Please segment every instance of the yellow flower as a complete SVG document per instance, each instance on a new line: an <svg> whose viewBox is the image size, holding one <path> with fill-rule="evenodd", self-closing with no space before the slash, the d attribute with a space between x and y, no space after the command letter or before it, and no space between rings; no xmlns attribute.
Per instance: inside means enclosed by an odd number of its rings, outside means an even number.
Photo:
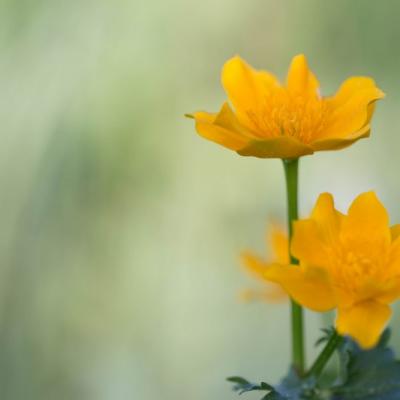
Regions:
<svg viewBox="0 0 400 400"><path fill-rule="evenodd" d="M352 336L363 348L374 347L391 315L389 304L400 297L400 224L390 228L388 215L384 207L373 192L367 192L358 196L351 205L347 215L342 214L334 208L333 198L329 193L321 194L309 219L295 221L291 250L294 256L300 260L300 266L276 265L269 268L265 273L266 278L279 284L299 303L313 310L324 311L337 308L336 328L340 334Z"/></svg>
<svg viewBox="0 0 400 400"><path fill-rule="evenodd" d="M273 224L270 229L266 238L266 245L272 249L273 257L270 261L266 261L262 258L249 251L244 252L241 256L242 262L248 272L265 283L267 282L268 286L263 291L258 291L249 289L242 293L242 298L246 300L263 300L271 302L278 302L287 299L287 295L280 285L269 282L265 277L265 273L271 264L277 263L284 264L288 264L289 260L288 249L289 251L288 238L285 232L280 226Z"/></svg>
<svg viewBox="0 0 400 400"><path fill-rule="evenodd" d="M268 72L255 70L238 56L227 61L222 70L222 84L234 109L226 101L218 113L196 112L187 116L195 119L197 132L206 139L213 141L244 156L290 159L322 150L337 150L348 146L359 139L370 135L370 122L374 109L375 101L384 97L384 93L377 87L372 79L367 77L351 77L344 82L334 96L322 97L319 92L319 82L309 68L304 55L297 55L292 60L285 85L281 84L275 76Z"/></svg>

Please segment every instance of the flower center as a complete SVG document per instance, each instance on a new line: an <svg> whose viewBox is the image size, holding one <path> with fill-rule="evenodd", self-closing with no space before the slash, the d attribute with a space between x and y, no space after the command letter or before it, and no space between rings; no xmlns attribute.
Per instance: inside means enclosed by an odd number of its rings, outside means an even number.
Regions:
<svg viewBox="0 0 400 400"><path fill-rule="evenodd" d="M327 110L326 104L322 99L315 96L306 97L291 94L284 88L277 88L264 97L263 101L258 110L248 110L247 115L253 130L255 130L258 136L271 138L272 137L286 136L293 137L306 144L310 143L313 139L321 134L325 126Z"/></svg>
<svg viewBox="0 0 400 400"><path fill-rule="evenodd" d="M371 257L367 255L342 248L339 247L333 250L330 259L330 271L335 285L346 290L348 292L355 294L360 293L366 285L373 283L379 284L384 278L383 273L386 260L385 250L381 252L380 257Z"/></svg>

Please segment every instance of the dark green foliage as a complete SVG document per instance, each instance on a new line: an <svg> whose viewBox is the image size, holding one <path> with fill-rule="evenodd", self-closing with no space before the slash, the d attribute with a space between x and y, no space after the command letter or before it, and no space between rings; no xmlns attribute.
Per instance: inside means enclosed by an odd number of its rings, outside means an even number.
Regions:
<svg viewBox="0 0 400 400"><path fill-rule="evenodd" d="M391 333L387 330L382 336L380 342L374 349L367 351L362 351L353 341L347 340L344 343L339 349L341 363L341 370L338 384L332 388L332 400L396 400L400 399L400 362L395 359L394 353L387 345Z"/></svg>
<svg viewBox="0 0 400 400"><path fill-rule="evenodd" d="M400 400L400 362L395 359L394 353L388 346L390 333L388 329L383 335L378 345L372 350L364 351L353 341L347 338L337 350L340 362L338 377L334 382L322 387L314 377L302 378L292 369L280 384L274 386L266 383L254 384L241 377L230 377L228 381L235 383L234 390L241 394L251 391L262 391L267 392L260 400L393 400ZM332 332L327 330L321 342L326 341Z"/></svg>
<svg viewBox="0 0 400 400"><path fill-rule="evenodd" d="M287 376L282 381L279 385L273 386L263 382L260 385L251 383L245 379L240 377L232 377L227 379L228 381L236 383L232 390L238 391L241 394L250 391L264 391L268 392L261 400L299 400L304 398L317 399L316 397L312 397L314 394L315 384L313 379L300 379L292 369ZM304 397L305 395L309 397Z"/></svg>
<svg viewBox="0 0 400 400"><path fill-rule="evenodd" d="M245 379L241 377L228 377L227 381L235 383L233 390L239 392L239 394L242 394L246 392L253 391L267 391L269 392L274 391L274 387L262 381L259 385L251 383Z"/></svg>

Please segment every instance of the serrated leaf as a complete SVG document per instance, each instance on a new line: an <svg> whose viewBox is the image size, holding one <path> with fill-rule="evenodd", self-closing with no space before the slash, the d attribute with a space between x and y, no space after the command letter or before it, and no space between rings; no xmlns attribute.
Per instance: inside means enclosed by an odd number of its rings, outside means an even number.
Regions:
<svg viewBox="0 0 400 400"><path fill-rule="evenodd" d="M339 349L341 366L340 380L332 389L332 400L396 400L400 399L400 362L396 360L393 352L387 345L390 335L389 330L383 334L379 343L374 349L367 351L362 351L354 341L347 339Z"/></svg>

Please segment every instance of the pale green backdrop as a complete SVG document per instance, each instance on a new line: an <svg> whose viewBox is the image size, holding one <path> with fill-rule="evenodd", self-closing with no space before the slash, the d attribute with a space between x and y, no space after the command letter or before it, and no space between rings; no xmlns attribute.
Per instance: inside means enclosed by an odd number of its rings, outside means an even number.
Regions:
<svg viewBox="0 0 400 400"><path fill-rule="evenodd" d="M192 122L182 115L198 109L216 110L224 99L219 76L223 62L237 53L259 68L267 68L283 78L292 56L303 51L322 83L323 94L331 94L348 75L372 75L388 97L378 105L371 137L340 153L321 153L301 161L301 211L307 214L319 192L332 191L343 211L358 192L374 189L386 204L394 222L400 222L400 23L400 2L393 0L247 0L0 0L0 399L5 400L228 400L237 398L223 378L233 374L274 382L285 373L289 357L288 305L242 304L237 295L244 288L258 286L239 268L238 253L246 247L264 252L264 232L268 217L283 218L285 205L282 168L279 161L243 158L196 136ZM321 316L307 312L309 359L322 322ZM393 338L400 353L400 320Z"/></svg>

